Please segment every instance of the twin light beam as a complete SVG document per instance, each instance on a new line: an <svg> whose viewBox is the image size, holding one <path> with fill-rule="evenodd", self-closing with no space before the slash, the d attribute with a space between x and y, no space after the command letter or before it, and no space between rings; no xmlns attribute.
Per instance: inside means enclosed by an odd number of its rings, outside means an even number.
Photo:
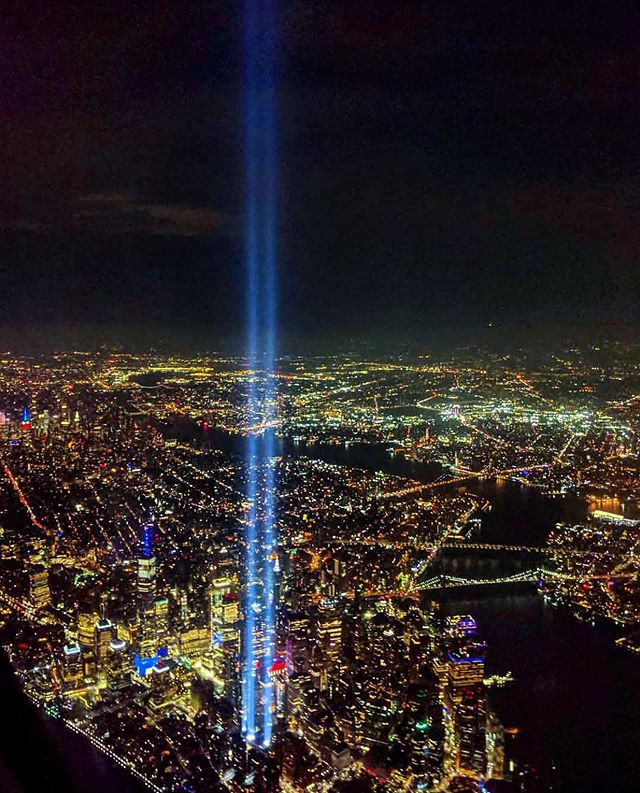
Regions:
<svg viewBox="0 0 640 793"><path fill-rule="evenodd" d="M251 428L267 428L263 436L257 430L250 432L247 444L247 472L246 499L249 507L246 519L245 552L245 594L242 668L242 732L248 742L270 746L272 736L273 686L269 677L274 655L276 612L275 577L275 446L273 430L276 406L275 367L276 343L276 199L275 168L275 0L244 0L244 152L246 185L245 246L247 302L248 414Z"/></svg>

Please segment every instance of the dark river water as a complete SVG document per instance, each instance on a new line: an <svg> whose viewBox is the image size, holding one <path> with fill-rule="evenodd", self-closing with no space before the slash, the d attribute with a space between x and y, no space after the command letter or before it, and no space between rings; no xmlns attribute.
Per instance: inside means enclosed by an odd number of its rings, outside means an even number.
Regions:
<svg viewBox="0 0 640 793"><path fill-rule="evenodd" d="M445 611L471 614L477 618L481 634L488 644L488 673L512 671L516 683L491 692L504 724L519 731L508 749L516 758L533 766L544 781L543 789L573 793L607 793L611 791L640 791L640 659L614 645L616 630L605 624L596 627L580 622L568 610L547 605L535 591L518 592L504 587L456 594L441 605ZM490 500L494 508L483 516L480 540L529 546L543 544L550 529L560 520L578 520L587 514L586 502L574 496L550 498L519 484L485 481L472 483L468 489ZM420 465L390 454L382 447L363 446L301 445L288 440L281 442L280 453L298 455L431 481L442 472L437 465ZM228 438L215 441L228 452L241 452L241 440ZM492 564L482 559L454 559L467 570L470 566Z"/></svg>

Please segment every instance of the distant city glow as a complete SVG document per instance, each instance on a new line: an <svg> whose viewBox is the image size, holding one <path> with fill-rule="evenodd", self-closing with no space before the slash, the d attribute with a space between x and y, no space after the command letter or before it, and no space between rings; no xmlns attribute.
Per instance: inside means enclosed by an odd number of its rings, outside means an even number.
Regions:
<svg viewBox="0 0 640 793"><path fill-rule="evenodd" d="M512 683L528 678L517 653L510 654L511 635L526 646L547 610L529 608L533 597L590 625L578 643L588 651L602 624L619 627L618 648L640 655L638 581L638 429L637 399L625 406L638 384L635 357L613 406L607 370L599 400L579 384L593 379L590 367L568 382L551 365L525 376L544 397L545 410L509 364L498 374L489 355L462 369L453 361L427 367L416 357L398 363L364 356L282 356L273 364L262 297L256 313L255 357L127 355L106 358L88 378L83 354L11 359L34 393L14 394L15 371L2 372L6 422L0 426L6 521L0 528L3 609L15 617L8 648L25 690L43 712L74 727L152 790L192 789L202 768L212 779L257 780L279 772L286 788L395 778L412 790L446 790L460 777L481 782L532 773L533 752L513 767L499 714L492 708L491 688L507 700ZM482 636L503 618L485 611L478 621L471 604L489 592L496 603L517 601L504 660L514 667L485 668L485 655L496 658ZM554 421L577 390L588 394L599 424L583 435L579 424ZM233 435L230 455L194 430L205 418ZM554 525L544 529L549 504L564 488L571 496ZM126 379L142 371L159 373L163 386L144 390ZM461 407L458 417L441 423L437 404L455 395ZM403 413L409 391L433 407L428 414ZM389 449L400 450L418 478L407 478L388 458ZM504 479L517 511L487 515L503 496ZM403 751L381 762L376 748L392 742ZM430 603L444 594L456 609L434 610ZM568 623L553 628L552 640L564 641ZM237 435L245 437L247 456L235 454ZM509 400L513 421L493 409ZM336 726L347 725L347 740L336 742ZM22 426L24 404L30 404L29 430ZM330 445L340 463L324 459ZM552 662L551 673L573 675Z"/></svg>

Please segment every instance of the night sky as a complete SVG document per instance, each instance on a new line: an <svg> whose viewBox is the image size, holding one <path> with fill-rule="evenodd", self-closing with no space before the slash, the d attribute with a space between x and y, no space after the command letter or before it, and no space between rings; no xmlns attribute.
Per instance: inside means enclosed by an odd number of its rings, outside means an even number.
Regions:
<svg viewBox="0 0 640 793"><path fill-rule="evenodd" d="M392 344L404 338L422 342L497 333L638 330L640 234L640 7L637 2L418 2L362 0L282 0L279 97L280 291L282 334L287 339L371 339ZM90 2L27 0L5 8L0 35L0 243L2 247L0 329L8 342L125 340L134 344L178 340L211 347L240 337L243 320L241 25L239 0L119 0Z"/></svg>

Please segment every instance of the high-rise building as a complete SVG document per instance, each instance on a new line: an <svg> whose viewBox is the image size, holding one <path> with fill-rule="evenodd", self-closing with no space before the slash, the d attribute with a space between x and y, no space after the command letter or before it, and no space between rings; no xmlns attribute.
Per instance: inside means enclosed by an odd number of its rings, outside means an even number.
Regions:
<svg viewBox="0 0 640 793"><path fill-rule="evenodd" d="M99 667L105 663L109 654L111 641L115 638L115 630L113 625L108 619L100 618L95 625L94 634L94 645L97 663Z"/></svg>
<svg viewBox="0 0 640 793"><path fill-rule="evenodd" d="M318 645L325 656L334 661L339 656L342 646L342 619L338 610L331 606L320 606L316 623L316 633Z"/></svg>
<svg viewBox="0 0 640 793"><path fill-rule="evenodd" d="M79 610L77 621L77 629L78 641L83 650L95 650L95 631L99 618L99 614L95 611L90 609L86 610Z"/></svg>
<svg viewBox="0 0 640 793"><path fill-rule="evenodd" d="M62 672L63 688L66 693L82 687L83 683L83 662L81 649L78 643L70 642L64 646L63 651Z"/></svg>
<svg viewBox="0 0 640 793"><path fill-rule="evenodd" d="M179 675L179 667L176 667L174 662L165 660L160 660L152 667L150 676L151 692L149 702L152 709L157 710L162 709L176 700L179 696L181 692L181 687Z"/></svg>
<svg viewBox="0 0 640 793"><path fill-rule="evenodd" d="M456 701L462 698L462 693L465 689L479 685L481 685L484 677L484 657L479 655L477 656L471 655L469 652L453 651L448 654L449 661L448 666L448 684L452 699Z"/></svg>
<svg viewBox="0 0 640 793"><path fill-rule="evenodd" d="M458 770L484 775L486 771L486 726L487 718L485 693L481 686L474 686L462 689L460 701L456 705L454 721L458 746Z"/></svg>
<svg viewBox="0 0 640 793"><path fill-rule="evenodd" d="M90 683L95 683L97 676L97 662L95 652L92 647L82 651L83 670L83 674L86 681Z"/></svg>
<svg viewBox="0 0 640 793"><path fill-rule="evenodd" d="M166 648L169 642L170 635L169 626L169 600L165 597L156 597L153 603L153 622L155 633L155 650Z"/></svg>
<svg viewBox="0 0 640 793"><path fill-rule="evenodd" d="M156 625L155 603L156 599L156 561L153 551L154 527L150 522L143 528L141 553L137 562L137 609L138 627L136 639L140 653L144 658L154 656L157 650L158 631Z"/></svg>
<svg viewBox="0 0 640 793"><path fill-rule="evenodd" d="M212 648L222 643L222 631L223 627L226 623L225 616L225 598L231 594L232 590L232 581L228 578L217 578L212 581L209 591L210 605L210 624L211 644ZM236 613L235 622L238 619L237 608Z"/></svg>
<svg viewBox="0 0 640 793"><path fill-rule="evenodd" d="M120 639L113 639L110 643L106 666L107 670L107 680L109 688L113 691L119 691L127 687L131 680L131 675L132 667L130 654L126 642Z"/></svg>
<svg viewBox="0 0 640 793"><path fill-rule="evenodd" d="M30 599L33 606L36 610L40 610L50 605L51 599L49 585L49 575L47 569L40 565L33 565L29 572L29 579Z"/></svg>
<svg viewBox="0 0 640 793"><path fill-rule="evenodd" d="M489 710L487 720L486 742L487 764L487 777L493 779L504 779L505 750L505 735L504 728L497 716L490 708Z"/></svg>
<svg viewBox="0 0 640 793"><path fill-rule="evenodd" d="M286 648L285 657L287 668L288 675L304 672L308 667L310 656L309 631L309 619L306 613L302 612L296 612L288 615L286 635Z"/></svg>
<svg viewBox="0 0 640 793"><path fill-rule="evenodd" d="M156 573L156 561L154 556L142 557L138 559L137 580L137 590L140 608L148 608L155 596Z"/></svg>
<svg viewBox="0 0 640 793"><path fill-rule="evenodd" d="M483 683L486 646L475 638L476 626L472 618L462 617L447 627L451 649L447 653L447 678L445 697L451 711L457 749L456 766L461 773L468 773L484 776L487 768L487 741L486 737L487 717L487 698Z"/></svg>
<svg viewBox="0 0 640 793"><path fill-rule="evenodd" d="M235 701L237 697L236 685L237 681L237 662L240 649L240 632L239 627L240 611L238 598L234 591L234 583L230 578L222 577L212 580L209 591L210 619L209 623L210 649L207 662L220 693L224 693Z"/></svg>
<svg viewBox="0 0 640 793"><path fill-rule="evenodd" d="M210 637L208 628L204 627L192 627L184 629L180 634L179 639L179 649L180 655L191 660L204 657L210 648Z"/></svg>

